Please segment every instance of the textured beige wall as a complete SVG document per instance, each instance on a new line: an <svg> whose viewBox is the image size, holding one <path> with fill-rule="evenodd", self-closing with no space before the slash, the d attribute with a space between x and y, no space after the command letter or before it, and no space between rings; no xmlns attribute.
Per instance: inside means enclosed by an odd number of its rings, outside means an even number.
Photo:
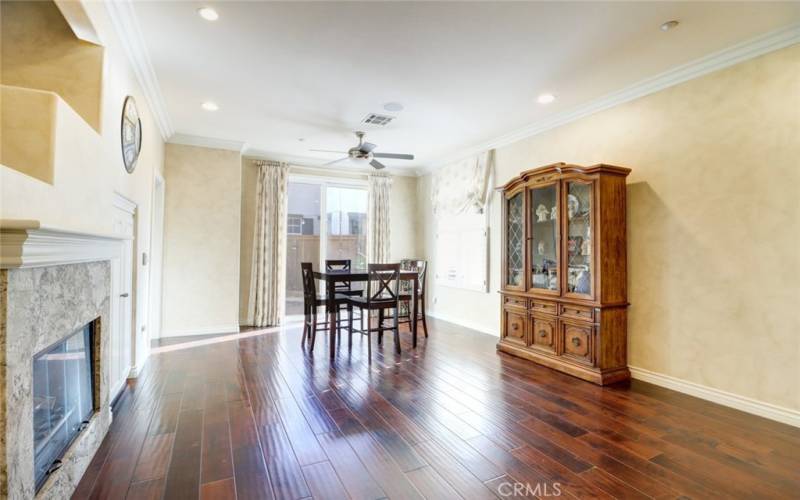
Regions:
<svg viewBox="0 0 800 500"><path fill-rule="evenodd" d="M417 194L417 178L408 176L394 176L391 197L390 196L392 225L390 236L391 256L392 260L421 255L421 249L418 245L416 200ZM240 293L239 316L241 324L249 324L251 320L248 316L248 306L250 291L254 216L255 212L257 171L251 158L243 158L242 163L241 233L240 266ZM323 175L328 178L365 180L366 176L348 172L313 169L292 166L291 174L310 175Z"/></svg>
<svg viewBox="0 0 800 500"><path fill-rule="evenodd" d="M163 291L163 337L226 332L238 329L241 189L241 158L239 152L173 144L167 144L165 155L165 213Z"/></svg>
<svg viewBox="0 0 800 500"><path fill-rule="evenodd" d="M0 47L0 80L3 84L51 91L59 95L96 130L100 132L102 116L103 70L104 47L77 39L56 5L50 1L21 1L17 2L1 2L0 7L0 32L2 36Z"/></svg>
<svg viewBox="0 0 800 500"><path fill-rule="evenodd" d="M800 408L800 209L800 46L793 46L696 79L497 150L497 186L523 170L558 161L587 165L604 162L633 168L628 180L629 330L629 361L631 365L787 408ZM494 194L491 206L491 293L485 294L434 287L431 296L435 312L496 333L499 329L500 197ZM419 198L423 215L430 219L430 177L420 180ZM435 255L432 224L425 224L423 243L429 259Z"/></svg>

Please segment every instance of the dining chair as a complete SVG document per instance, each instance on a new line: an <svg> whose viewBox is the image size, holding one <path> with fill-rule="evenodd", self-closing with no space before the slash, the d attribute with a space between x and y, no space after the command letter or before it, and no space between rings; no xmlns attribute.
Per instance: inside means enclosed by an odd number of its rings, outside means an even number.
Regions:
<svg viewBox="0 0 800 500"><path fill-rule="evenodd" d="M367 336L368 346L368 357L371 361L371 333L378 332L378 344L382 344L383 332L389 330L394 330L394 342L396 354L401 352L399 330L399 281L400 266L398 262L394 264L368 264L368 276L365 296L349 296L348 303L353 307L358 308L363 318L365 311L369 312L378 310L378 317L377 326L373 327L368 320L366 327L359 330L354 330L352 324L352 315L349 321L349 344L352 345L352 335L353 331ZM391 326L385 326L386 310L393 310Z"/></svg>
<svg viewBox="0 0 800 500"><path fill-rule="evenodd" d="M415 259L403 259L399 262L401 271L413 271L418 273L418 280L417 303L414 309L416 317L416 321L422 321L423 331L426 338L428 337L425 308L426 302L425 297L427 269L427 261ZM411 310L410 303L413 297L413 281L409 280L402 280L400 286L400 323L411 325Z"/></svg>
<svg viewBox="0 0 800 500"><path fill-rule="evenodd" d="M314 276L312 264L304 261L301 265L302 278L304 297L304 323L303 336L301 341L301 345L305 343L307 338L310 338L309 350L313 351L315 343L316 335L316 331L330 331L332 328L327 321L317 322L317 316L318 308L322 306L327 306L327 297L317 295L316 284L316 280ZM340 306L343 304L347 306L348 316L352 317L352 308L347 301L348 297L344 295L336 293L334 297L335 311L335 321L334 328L340 328L339 316ZM331 341L335 341L332 337Z"/></svg>
<svg viewBox="0 0 800 500"><path fill-rule="evenodd" d="M352 271L351 259L326 259L325 264L326 272L335 271L341 271L348 272ZM334 292L349 296L359 296L363 294L363 290L357 289L353 289L352 282L348 280L346 281L337 281L334 286ZM363 329L363 316L358 318ZM338 318L342 318L340 314Z"/></svg>

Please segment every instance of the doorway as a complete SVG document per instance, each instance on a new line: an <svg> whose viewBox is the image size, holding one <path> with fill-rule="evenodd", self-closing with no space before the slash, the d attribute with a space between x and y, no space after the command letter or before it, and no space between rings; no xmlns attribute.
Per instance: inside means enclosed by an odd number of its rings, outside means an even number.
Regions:
<svg viewBox="0 0 800 500"><path fill-rule="evenodd" d="M313 177L295 176L289 179L288 190L285 314L289 318L303 314L303 292L300 266L301 262L311 262L316 270L324 267L324 261L330 259L350 259L354 268L366 268L366 249L367 185L362 181L346 181Z"/></svg>
<svg viewBox="0 0 800 500"><path fill-rule="evenodd" d="M112 334L110 340L110 385L111 401L123 389L132 369L133 339L133 302L134 298L133 283L133 267L136 203L116 193L114 197L114 208L112 216L114 234L122 237L122 249L118 257L112 259L112 286L111 309Z"/></svg>

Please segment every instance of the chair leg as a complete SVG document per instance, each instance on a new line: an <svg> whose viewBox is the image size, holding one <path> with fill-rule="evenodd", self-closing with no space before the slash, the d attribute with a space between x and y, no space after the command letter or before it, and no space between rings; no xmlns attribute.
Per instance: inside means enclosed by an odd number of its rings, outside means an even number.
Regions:
<svg viewBox="0 0 800 500"><path fill-rule="evenodd" d="M382 345L383 333L384 313L384 309L380 308L378 312L378 325L377 329L378 333L378 345Z"/></svg>
<svg viewBox="0 0 800 500"><path fill-rule="evenodd" d="M352 338L353 330L352 326L353 320L353 306L350 304L347 305L348 317L348 347L352 348Z"/></svg>
<svg viewBox="0 0 800 500"><path fill-rule="evenodd" d="M398 308L395 308L394 317L394 334L395 352L399 355L401 352L400 338L399 325L399 313Z"/></svg>
<svg viewBox="0 0 800 500"><path fill-rule="evenodd" d="M422 322L424 335L427 339L428 335L427 324L426 317L425 304L424 295L420 301L421 303L421 310Z"/></svg>
<svg viewBox="0 0 800 500"><path fill-rule="evenodd" d="M308 311L307 306L306 308L304 304L304 319L303 334L301 342L301 346L305 345L306 340L308 335L309 328L308 317Z"/></svg>
<svg viewBox="0 0 800 500"><path fill-rule="evenodd" d="M317 323L317 319L316 308L313 308L311 312L311 323L310 330L311 336L310 347L310 351L313 351L315 343L316 337Z"/></svg>
<svg viewBox="0 0 800 500"><path fill-rule="evenodd" d="M367 335L366 333L368 345L368 363L372 364L371 363L372 358L371 337L371 332L368 328L367 331ZM361 311L363 315L363 308Z"/></svg>

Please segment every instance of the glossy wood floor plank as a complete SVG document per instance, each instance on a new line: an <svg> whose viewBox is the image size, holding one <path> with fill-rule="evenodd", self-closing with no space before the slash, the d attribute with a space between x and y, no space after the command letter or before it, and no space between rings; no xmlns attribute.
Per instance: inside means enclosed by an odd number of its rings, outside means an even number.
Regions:
<svg viewBox="0 0 800 500"><path fill-rule="evenodd" d="M402 333L402 354L395 354L390 336L381 347L374 343L372 360L367 358L366 339L355 336L352 349L340 340L334 359L328 357L330 336L320 333L314 353L302 349L300 327L198 345L172 340L156 354L118 402L111 429L76 490L74 498L188 499L421 498L543 498L557 486L566 498L786 498L800 490L800 430L640 382L602 388L495 351L495 338L431 319L429 339L421 338L417 349L411 349L409 333Z"/></svg>

